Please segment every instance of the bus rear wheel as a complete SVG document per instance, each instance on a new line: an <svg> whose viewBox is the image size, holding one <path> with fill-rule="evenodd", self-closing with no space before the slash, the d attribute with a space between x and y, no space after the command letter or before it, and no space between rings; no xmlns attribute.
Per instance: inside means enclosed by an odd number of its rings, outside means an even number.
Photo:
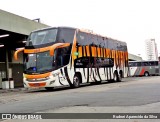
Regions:
<svg viewBox="0 0 160 122"><path fill-rule="evenodd" d="M150 73L146 72L145 71L144 76L148 77L146 76L149 76L149 74Z"/></svg>
<svg viewBox="0 0 160 122"><path fill-rule="evenodd" d="M117 81L120 82L122 81L122 72L120 72L118 76L118 77Z"/></svg>
<svg viewBox="0 0 160 122"><path fill-rule="evenodd" d="M114 82L118 82L118 73L116 72L114 72L113 79Z"/></svg>

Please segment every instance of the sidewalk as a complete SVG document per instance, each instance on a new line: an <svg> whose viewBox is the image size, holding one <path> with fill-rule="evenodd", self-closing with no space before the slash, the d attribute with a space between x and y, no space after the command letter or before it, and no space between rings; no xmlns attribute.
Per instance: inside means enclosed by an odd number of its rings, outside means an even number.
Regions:
<svg viewBox="0 0 160 122"><path fill-rule="evenodd" d="M6 89L0 89L0 93L4 93L11 92L24 91L29 89L23 87L19 87L19 88Z"/></svg>
<svg viewBox="0 0 160 122"><path fill-rule="evenodd" d="M44 88L30 88L18 87L19 88L6 89L0 89L0 94L3 93L9 93L16 92L27 91L31 91L44 90Z"/></svg>

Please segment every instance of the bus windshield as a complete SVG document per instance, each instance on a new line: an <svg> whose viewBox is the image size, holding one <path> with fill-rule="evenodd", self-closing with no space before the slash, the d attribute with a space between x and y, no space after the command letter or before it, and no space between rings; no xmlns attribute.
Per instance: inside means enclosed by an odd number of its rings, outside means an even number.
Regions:
<svg viewBox="0 0 160 122"><path fill-rule="evenodd" d="M25 56L24 69L25 73L43 73L49 71L55 70L68 64L69 62L71 50L71 47L63 47L65 48L55 49L54 54L53 56L50 55L50 51L41 52L32 54L25 54Z"/></svg>
<svg viewBox="0 0 160 122"><path fill-rule="evenodd" d="M34 45L38 45L45 44L49 43L54 42L56 41L57 33L57 29L54 28L54 29L43 30L32 32L29 37L26 45L30 45L28 46Z"/></svg>
<svg viewBox="0 0 160 122"><path fill-rule="evenodd" d="M50 70L54 68L54 57L50 56L49 51L47 51L45 52L33 54L27 54L25 58L25 65L24 69L25 67L25 72L32 73L38 73Z"/></svg>

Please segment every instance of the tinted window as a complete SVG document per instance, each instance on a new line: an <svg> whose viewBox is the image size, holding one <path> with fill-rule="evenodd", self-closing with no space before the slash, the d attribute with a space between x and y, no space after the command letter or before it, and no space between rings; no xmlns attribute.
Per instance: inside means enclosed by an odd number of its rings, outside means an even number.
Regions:
<svg viewBox="0 0 160 122"><path fill-rule="evenodd" d="M98 39L96 35L92 35L91 33L92 40L91 38L91 44L96 45L94 46L99 46L99 44Z"/></svg>
<svg viewBox="0 0 160 122"><path fill-rule="evenodd" d="M156 62L155 60L155 65L158 66L159 65L157 60Z"/></svg>
<svg viewBox="0 0 160 122"><path fill-rule="evenodd" d="M127 51L127 46L125 42L117 42L119 43L117 47L117 49L123 51Z"/></svg>
<svg viewBox="0 0 160 122"><path fill-rule="evenodd" d="M57 56L55 60L56 61L56 65L59 67L63 66L68 64L69 62L71 51L71 47L64 47L66 48L61 48L57 49Z"/></svg>
<svg viewBox="0 0 160 122"><path fill-rule="evenodd" d="M129 67L136 67L141 66L141 62L129 62Z"/></svg>
<svg viewBox="0 0 160 122"><path fill-rule="evenodd" d="M152 61L148 63L150 64L148 65L153 66L157 66L158 65L158 61Z"/></svg>
<svg viewBox="0 0 160 122"><path fill-rule="evenodd" d="M90 34L85 33L83 32L79 32L77 36L77 40L78 38L77 42L81 45L90 45L91 43L91 38Z"/></svg>
<svg viewBox="0 0 160 122"><path fill-rule="evenodd" d="M133 65L133 63L131 62L129 62L129 67L132 67Z"/></svg>
<svg viewBox="0 0 160 122"><path fill-rule="evenodd" d="M36 31L31 33L26 44L27 46L38 45L44 44L51 43L56 41L57 33L57 29L46 29L44 30Z"/></svg>
<svg viewBox="0 0 160 122"><path fill-rule="evenodd" d="M105 47L106 44L104 39L103 41L104 38L101 38L103 37L98 36L99 45L102 47Z"/></svg>
<svg viewBox="0 0 160 122"><path fill-rule="evenodd" d="M124 48L123 44L119 42L118 42L117 46L117 50L124 51L125 51Z"/></svg>
<svg viewBox="0 0 160 122"><path fill-rule="evenodd" d="M25 60L24 64L25 68L25 72L31 73L42 72L49 70L53 69L51 68L56 68L52 66L53 62L53 58L54 57L50 56L49 51L45 51L47 52L43 52L34 54L25 54Z"/></svg>
<svg viewBox="0 0 160 122"><path fill-rule="evenodd" d="M149 66L151 64L148 62L142 62L142 66Z"/></svg>
<svg viewBox="0 0 160 122"><path fill-rule="evenodd" d="M112 50L113 48L114 50L113 41L111 39L108 39L108 48Z"/></svg>
<svg viewBox="0 0 160 122"><path fill-rule="evenodd" d="M58 39L58 41L65 43L68 42L69 43L73 43L74 33L75 35L75 29L65 28L59 28Z"/></svg>
<svg viewBox="0 0 160 122"><path fill-rule="evenodd" d="M108 48L108 39L106 38L104 38L105 44L105 48Z"/></svg>
<svg viewBox="0 0 160 122"><path fill-rule="evenodd" d="M141 62L137 62L136 61L135 66L141 66Z"/></svg>

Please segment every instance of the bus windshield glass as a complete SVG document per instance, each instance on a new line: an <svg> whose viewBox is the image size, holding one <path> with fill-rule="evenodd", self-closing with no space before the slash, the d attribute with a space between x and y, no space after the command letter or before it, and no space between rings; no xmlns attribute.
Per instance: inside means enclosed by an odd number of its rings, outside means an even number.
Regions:
<svg viewBox="0 0 160 122"><path fill-rule="evenodd" d="M30 73L38 73L50 70L54 68L54 60L53 62L54 57L50 56L49 51L47 51L45 52L33 54L27 54L25 58L25 64L24 62L25 66L25 72Z"/></svg>
<svg viewBox="0 0 160 122"><path fill-rule="evenodd" d="M57 33L57 29L54 28L54 29L43 30L39 31L32 32L29 37L26 45L31 45L29 46L34 45L39 45L44 44L51 43L56 41Z"/></svg>

